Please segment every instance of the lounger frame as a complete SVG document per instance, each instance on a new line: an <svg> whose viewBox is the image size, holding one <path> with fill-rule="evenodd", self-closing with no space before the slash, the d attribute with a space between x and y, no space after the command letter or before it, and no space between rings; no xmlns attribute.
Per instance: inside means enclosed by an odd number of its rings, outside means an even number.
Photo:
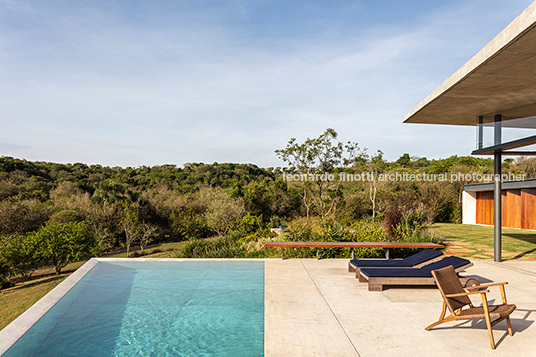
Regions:
<svg viewBox="0 0 536 357"><path fill-rule="evenodd" d="M364 272L360 271L359 274L359 282L368 282L368 291L383 291L384 285L397 285L401 286L406 285L436 285L434 278L432 276L428 277L371 277L367 276ZM464 270L474 265L470 262L456 269L455 268L456 273ZM470 278L460 277L462 284L466 284L464 283ZM401 269L415 269L413 268L398 268ZM428 261L426 265L430 263Z"/></svg>

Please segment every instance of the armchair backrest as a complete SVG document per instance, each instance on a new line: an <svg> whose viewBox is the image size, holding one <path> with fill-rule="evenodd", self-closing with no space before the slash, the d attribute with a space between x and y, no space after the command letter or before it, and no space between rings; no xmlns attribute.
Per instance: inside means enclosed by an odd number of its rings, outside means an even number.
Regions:
<svg viewBox="0 0 536 357"><path fill-rule="evenodd" d="M453 266L448 266L441 269L431 271L432 274L444 300L451 313L453 313L458 309L467 305L472 304L468 296L453 297L445 297L450 294L466 293L455 271Z"/></svg>

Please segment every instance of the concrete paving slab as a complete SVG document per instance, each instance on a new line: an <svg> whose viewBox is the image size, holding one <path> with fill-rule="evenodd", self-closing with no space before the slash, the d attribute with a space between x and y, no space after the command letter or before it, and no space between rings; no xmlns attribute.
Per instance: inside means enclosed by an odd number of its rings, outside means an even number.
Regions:
<svg viewBox="0 0 536 357"><path fill-rule="evenodd" d="M336 317L331 310L311 277L302 260L265 261L265 356L328 356L336 350L337 356L357 356L357 352Z"/></svg>
<svg viewBox="0 0 536 357"><path fill-rule="evenodd" d="M442 301L438 290L432 287L408 288L387 287L383 292L369 292L366 283L359 283L353 274L347 272L347 260L336 260L290 259L266 261L265 273L265 346L266 356L312 355L333 356L472 356L476 354L487 356L536 356L536 261L506 261L498 264L490 260L473 260L474 265L461 275L478 277L483 282L509 281L506 290L508 301L517 305L517 309L511 316L514 336L507 336L506 323L502 322L494 327L494 334L497 346L496 350L490 350L486 326L483 321L461 321L442 325L430 331L423 328L437 320L441 311ZM488 299L500 303L500 289L492 289ZM477 298L472 301L480 305Z"/></svg>

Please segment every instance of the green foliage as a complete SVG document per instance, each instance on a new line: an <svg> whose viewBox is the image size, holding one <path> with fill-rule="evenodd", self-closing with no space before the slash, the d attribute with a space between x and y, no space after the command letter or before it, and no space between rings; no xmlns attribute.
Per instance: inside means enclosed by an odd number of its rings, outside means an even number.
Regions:
<svg viewBox="0 0 536 357"><path fill-rule="evenodd" d="M12 235L3 236L0 240L0 244L3 248L0 252L0 259L8 268L9 273L12 275L20 274L24 280L28 280L37 268L39 263L36 255L38 252L38 248L36 240L29 234L18 235L14 234Z"/></svg>
<svg viewBox="0 0 536 357"><path fill-rule="evenodd" d="M233 222L230 226L230 230L234 233L246 234L254 232L263 228L263 224L262 215L256 216L252 215L248 212L245 216Z"/></svg>
<svg viewBox="0 0 536 357"><path fill-rule="evenodd" d="M131 203L125 200L122 204L122 217L120 223L122 227L125 238L125 242L127 257L129 257L129 252L132 245L136 242L138 242L142 234L142 228L140 220L140 208L139 204L135 203Z"/></svg>
<svg viewBox="0 0 536 357"><path fill-rule="evenodd" d="M440 243L442 239L441 236L430 230L428 226L428 221L426 212L415 205L399 201L396 205L392 206L390 210L386 215L382 223L384 228L391 240L405 242L423 242Z"/></svg>
<svg viewBox="0 0 536 357"><path fill-rule="evenodd" d="M221 235L228 231L232 223L246 214L243 199L232 197L224 191L220 189L205 189L200 192L200 199L202 203L206 208L204 216L210 228L214 231Z"/></svg>
<svg viewBox="0 0 536 357"><path fill-rule="evenodd" d="M48 220L51 213L51 206L46 202L42 203L35 199L28 200L10 200L0 201L0 234L20 234L32 231L37 229Z"/></svg>
<svg viewBox="0 0 536 357"><path fill-rule="evenodd" d="M238 243L240 236L239 234L232 234L234 235L229 235L213 240L197 240L188 242L186 246L181 251L177 257L182 258L241 258L246 257L247 253Z"/></svg>
<svg viewBox="0 0 536 357"><path fill-rule="evenodd" d="M411 163L411 159L409 154L408 153L404 153L398 160L397 158L396 164L402 167L409 167Z"/></svg>
<svg viewBox="0 0 536 357"><path fill-rule="evenodd" d="M1 255L0 256L0 290L4 287L7 281L7 279L10 273L10 266L6 259Z"/></svg>
<svg viewBox="0 0 536 357"><path fill-rule="evenodd" d="M171 165L131 168L109 167L94 165L33 162L0 156L0 240L5 236L23 237L47 224L74 224L82 222L95 238L100 251L110 251L124 246L143 245L153 242L202 239L216 234L223 235L233 232L241 235L232 248L240 247L240 253L249 256L262 256L276 251L262 249L263 241L273 239L320 240L429 239L426 227L433 222L459 222L461 218L461 198L465 181L447 182L389 182L376 180L339 183L338 174L343 171L348 174L375 173L441 174L446 173L492 173L494 160L471 157L452 156L446 159L430 160L404 154L395 162L386 162L381 151L369 156L354 143L339 143L335 130L328 129L318 137L299 142L291 138L286 148L275 152L290 167L265 169L249 164L217 163L210 164L190 163L181 168ZM503 171L535 176L535 158L504 161ZM300 173L311 174L332 173L336 179L332 182L290 182L284 180L283 173ZM289 221L287 236L274 238L261 232L264 227L276 227ZM424 221L415 226L403 220L418 211L423 212ZM303 256L314 256L314 251L301 249ZM332 256L344 256L348 251L333 251ZM135 207L135 214L126 213L125 206ZM311 215L310 222L299 217ZM383 230L375 223L383 221ZM384 231L389 234L389 238L382 237Z"/></svg>
<svg viewBox="0 0 536 357"><path fill-rule="evenodd" d="M143 223L142 222L141 228L141 232L139 240L139 243L140 249L143 253L143 251L147 245L155 240L158 236L157 229L156 227L149 224Z"/></svg>
<svg viewBox="0 0 536 357"><path fill-rule="evenodd" d="M265 240L278 237L278 234L270 231L270 229L263 229L265 230L260 230L250 235L245 236L241 238L236 242L240 244L247 243L256 242L260 240Z"/></svg>
<svg viewBox="0 0 536 357"><path fill-rule="evenodd" d="M87 230L86 226L83 222L75 223L61 223L49 222L37 231L28 235L29 239L31 239L36 248L34 257L44 263L53 265L57 274L61 274L61 269L69 263L80 259L84 256L90 254L94 251L96 244L94 236Z"/></svg>
<svg viewBox="0 0 536 357"><path fill-rule="evenodd" d="M211 231L206 219L192 208L179 208L171 213L170 217L173 230L177 233L181 239L193 240L202 238L210 235Z"/></svg>
<svg viewBox="0 0 536 357"><path fill-rule="evenodd" d="M275 180L265 179L259 182L255 181L242 188L242 193L245 205L248 212L254 215L261 215L266 219L275 216L283 217L288 216L294 211L299 210L300 200L299 193L294 191L286 185L288 184L279 178Z"/></svg>
<svg viewBox="0 0 536 357"><path fill-rule="evenodd" d="M53 213L50 217L50 221L61 223L80 222L84 221L84 216L80 213L73 209L67 209L65 210L60 210Z"/></svg>
<svg viewBox="0 0 536 357"><path fill-rule="evenodd" d="M399 222L392 228L393 233L393 237L398 241L407 241L411 240L415 236L420 236L426 222L426 217L425 213L421 210L414 210L406 213L402 215Z"/></svg>
<svg viewBox="0 0 536 357"><path fill-rule="evenodd" d="M389 241L389 238L382 228L377 224L373 224L365 220L356 221L352 225L343 227L337 224L337 222L318 219L296 219L289 223L289 226L284 235L284 240L291 241L349 241L362 242ZM323 248L319 250L319 258L346 258L350 257L350 249L344 248ZM285 256L292 257L300 257L307 258L315 256L315 250L300 248L285 248ZM371 249L355 249L354 253L357 258L364 257L380 257L384 251L375 248Z"/></svg>
<svg viewBox="0 0 536 357"><path fill-rule="evenodd" d="M129 196L132 196L132 192L128 190L127 185L125 184L116 182L110 179L108 179L98 184L92 196L92 201L103 204L104 203L115 203L128 200Z"/></svg>
<svg viewBox="0 0 536 357"><path fill-rule="evenodd" d="M305 176L310 175L314 177L336 173L336 169L351 165L364 156L364 151L360 150L357 143L349 142L345 144L333 141L339 136L334 129L329 128L317 138L308 138L302 143L298 143L296 138L291 138L284 149L274 151L276 155L290 166L289 172ZM338 204L343 196L340 190L340 180L319 179L297 180L296 185L301 189L302 202L305 208L307 218L312 214L325 218L331 216L335 213Z"/></svg>

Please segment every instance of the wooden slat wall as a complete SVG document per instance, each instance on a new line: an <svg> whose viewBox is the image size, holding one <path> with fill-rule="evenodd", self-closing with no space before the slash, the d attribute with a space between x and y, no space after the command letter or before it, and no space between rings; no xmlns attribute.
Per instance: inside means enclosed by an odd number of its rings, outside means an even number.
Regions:
<svg viewBox="0 0 536 357"><path fill-rule="evenodd" d="M476 195L477 200L476 205L477 212L476 213L476 223L479 224L493 225L494 206L493 205L494 198L493 191L484 191L482 192L477 192L477 197Z"/></svg>
<svg viewBox="0 0 536 357"><path fill-rule="evenodd" d="M521 189L521 198L523 210L522 219L522 228L527 229L536 229L536 189Z"/></svg>
<svg viewBox="0 0 536 357"><path fill-rule="evenodd" d="M522 212L524 211L522 208L521 189L515 190L506 190L506 192L503 192L502 201L502 225L505 227L518 228L522 228Z"/></svg>
<svg viewBox="0 0 536 357"><path fill-rule="evenodd" d="M529 229L536 229L536 189L516 189L512 190L503 190L502 195L502 227ZM476 199L476 224L494 225L494 195L493 191L484 191L482 192L477 192Z"/></svg>

